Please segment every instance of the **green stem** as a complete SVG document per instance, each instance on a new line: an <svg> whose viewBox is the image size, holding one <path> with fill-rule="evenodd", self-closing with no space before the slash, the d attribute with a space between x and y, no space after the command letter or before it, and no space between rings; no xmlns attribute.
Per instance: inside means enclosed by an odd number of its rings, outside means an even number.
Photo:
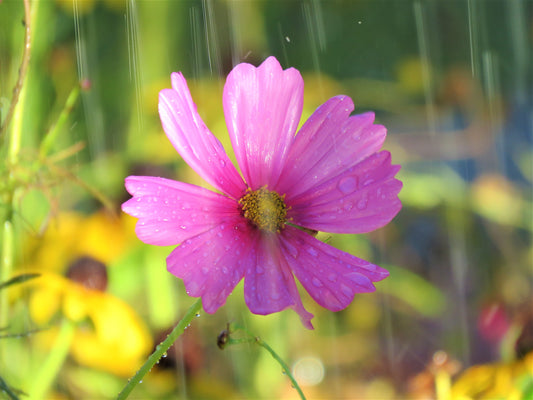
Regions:
<svg viewBox="0 0 533 400"><path fill-rule="evenodd" d="M32 388L30 392L30 397L33 399L44 399L57 376L58 373L67 357L74 337L75 329L75 324L71 321L65 320L63 322L58 335L54 343L53 349L48 356L42 365L38 373L32 378Z"/></svg>
<svg viewBox="0 0 533 400"><path fill-rule="evenodd" d="M264 341L261 338L254 335L245 328L233 323L231 326L246 333L248 336L247 338L237 339L228 338L227 344L254 343L262 347L269 352L272 357L281 365L283 373L285 373L289 379L302 400L306 400L305 395L292 374L289 367L277 353ZM227 332L228 336L231 332Z"/></svg>
<svg viewBox="0 0 533 400"><path fill-rule="evenodd" d="M62 127L66 121L72 110L79 96L80 92L80 85L78 84L72 89L60 114L57 120L54 124L49 130L44 137L41 143L40 148L40 156L44 157L48 154L58 135Z"/></svg>
<svg viewBox="0 0 533 400"><path fill-rule="evenodd" d="M5 130L6 132L18 102L20 93L23 87L24 82L29 64L30 59L32 35L32 29L31 31L32 22L30 4L30 0L24 0L24 17L25 31L24 48L21 65L20 65L18 78L13 91L13 95L10 106L5 119L0 127L0 137L2 137Z"/></svg>
<svg viewBox="0 0 533 400"><path fill-rule="evenodd" d="M0 271L0 282L6 282L10 277L13 266L13 225L9 219L4 222L2 237L2 255ZM7 291L5 290L0 293L0 328L6 328L9 320L8 307L8 300Z"/></svg>
<svg viewBox="0 0 533 400"><path fill-rule="evenodd" d="M118 395L117 400L121 400L126 399L134 388L162 357L167 352L170 347L190 324L193 319L201 309L202 304L199 298L188 310L184 317L181 319L164 341L157 346L155 351L154 351L143 365L129 381L122 391Z"/></svg>

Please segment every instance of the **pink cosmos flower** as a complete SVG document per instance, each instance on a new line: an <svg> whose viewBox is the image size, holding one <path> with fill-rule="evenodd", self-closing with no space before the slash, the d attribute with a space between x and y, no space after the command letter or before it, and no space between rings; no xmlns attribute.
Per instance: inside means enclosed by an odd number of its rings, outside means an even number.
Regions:
<svg viewBox="0 0 533 400"><path fill-rule="evenodd" d="M398 196L402 183L394 178L400 167L392 164L389 151L379 151L386 137L386 127L374 124L374 113L349 116L355 107L348 96L335 96L318 108L295 135L302 112L304 82L300 73L292 67L284 71L275 57L269 57L258 67L244 63L237 65L229 74L223 92L224 114L241 175L230 160L221 144L202 121L192 100L186 81L181 73L171 74L172 89L163 89L159 96L159 111L163 127L171 143L187 163L218 192L185 183L157 177L129 176L124 184L133 197L122 205L123 211L137 218L136 233L142 242L163 246L179 244L166 259L169 272L183 279L188 295L202 298L204 310L212 314L223 304L236 285L244 278L245 303L253 313L264 315L291 308L297 312L306 327L312 329L312 315L303 306L295 281L295 277L318 304L332 311L342 310L350 304L355 294L375 291L373 283L389 276L386 270L317 240L309 231L322 231L336 233L365 233L386 225L402 208Z"/></svg>

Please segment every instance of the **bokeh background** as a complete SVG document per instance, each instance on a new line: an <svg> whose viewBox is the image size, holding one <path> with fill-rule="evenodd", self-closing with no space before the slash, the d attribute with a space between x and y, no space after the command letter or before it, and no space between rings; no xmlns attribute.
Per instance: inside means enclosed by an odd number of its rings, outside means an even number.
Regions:
<svg viewBox="0 0 533 400"><path fill-rule="evenodd" d="M220 100L225 77L237 62L258 64L272 54L286 67L300 69L306 82L303 120L332 95L347 94L354 99L357 113L372 110L389 131L385 145L401 168L403 210L390 225L367 235L318 235L332 245L388 268L392 276L377 285L377 293L360 295L343 312L331 313L304 297L304 303L315 315L315 331L306 330L291 310L268 316L253 316L244 305L241 283L216 315L201 314L130 396L139 399L295 399L298 395L271 355L253 344L232 345L220 351L216 337L231 321L242 325L267 342L286 361L309 399L533 399L533 265L532 226L533 83L532 76L533 2L526 0L323 0L259 1L109 0L35 0L31 3L31 59L15 113L1 140L0 214L2 225L2 283L22 274L39 273L39 277L0 287L0 397L42 399L95 399L115 397L138 367L192 303L181 282L166 271L165 258L171 249L144 245L134 236L134 221L120 212L120 204L128 197L122 182L129 174L154 175L202 184L165 138L157 113L157 93L170 85L170 72L183 71L202 118L230 151ZM6 121L23 56L25 25L23 0L0 0L0 122Z"/></svg>

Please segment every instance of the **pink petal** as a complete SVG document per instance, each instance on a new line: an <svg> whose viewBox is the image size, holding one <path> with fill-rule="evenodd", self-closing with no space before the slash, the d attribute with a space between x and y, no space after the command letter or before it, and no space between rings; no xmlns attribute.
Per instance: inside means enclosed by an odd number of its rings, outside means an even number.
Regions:
<svg viewBox="0 0 533 400"><path fill-rule="evenodd" d="M235 200L203 188L188 184L158 177L151 177L129 176L125 182L126 189L134 197L122 204L122 210L126 213L139 219L136 225L136 233L140 240L149 244L165 246L178 244L189 238L209 230L226 220L239 215L238 205Z"/></svg>
<svg viewBox="0 0 533 400"><path fill-rule="evenodd" d="M332 311L338 311L343 309L351 303L356 293L373 292L375 288L372 282L378 281L388 276L388 271L335 248L316 239L310 235L300 230L287 225L282 232L283 239L282 244L282 252L299 281L317 303Z"/></svg>
<svg viewBox="0 0 533 400"><path fill-rule="evenodd" d="M294 224L315 230L336 233L363 233L372 231L385 225L392 220L401 208L401 201L397 198L402 186L402 182L394 178L400 167L390 164L390 154L387 150L373 155L342 173L294 199L286 200L290 207L288 214Z"/></svg>
<svg viewBox="0 0 533 400"><path fill-rule="evenodd" d="M245 268L249 265L252 260L250 249L251 244L249 226L242 218L238 217L215 227L210 230L188 240L173 250L167 259L167 270L183 280L188 294L194 297L202 297L203 309L209 313L213 313L226 302L227 298L244 275Z"/></svg>
<svg viewBox="0 0 533 400"><path fill-rule="evenodd" d="M293 140L301 115L303 103L303 80L299 72L292 68L283 71L278 61L273 57L269 57L258 67L244 63L237 65L228 75L223 95L223 103L226 122L238 163L248 185L254 190L265 185L272 187L278 179L288 154L289 147Z"/></svg>
<svg viewBox="0 0 533 400"><path fill-rule="evenodd" d="M173 89L163 89L159 96L159 112L163 128L172 144L187 163L203 178L217 189L237 199L244 193L245 186L239 173L229 159L222 145L206 126L197 112L196 106L193 102L186 81L181 73L173 73L171 77Z"/></svg>
<svg viewBox="0 0 533 400"><path fill-rule="evenodd" d="M339 175L345 170L358 163L379 150L384 142L386 135L386 130L383 126L374 124L374 114L370 112L358 115L348 116L353 109L353 101L348 96L338 96L329 100L317 109L297 134L279 183L276 189L282 193L286 193L288 197L293 197L310 190L325 181Z"/></svg>
<svg viewBox="0 0 533 400"><path fill-rule="evenodd" d="M313 315L305 310L301 302L300 296L291 271L281 251L278 235L263 235L256 230L256 234L252 246L250 262L245 271L245 284L244 288L246 304L254 314L267 315L291 307L299 314L303 324L309 329L313 329L311 322Z"/></svg>

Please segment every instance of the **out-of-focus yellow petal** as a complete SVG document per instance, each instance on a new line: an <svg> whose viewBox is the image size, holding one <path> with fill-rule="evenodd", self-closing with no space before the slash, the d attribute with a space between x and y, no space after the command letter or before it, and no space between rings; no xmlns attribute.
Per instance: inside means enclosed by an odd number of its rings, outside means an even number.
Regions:
<svg viewBox="0 0 533 400"><path fill-rule="evenodd" d="M519 384L522 379L526 376L533 376L533 351L522 359L509 363L497 363L473 366L464 371L452 386L451 393L451 399L518 399L522 398L522 389Z"/></svg>
<svg viewBox="0 0 533 400"><path fill-rule="evenodd" d="M104 263L109 265L124 253L129 243L133 243L134 233L130 221L121 217L112 216L101 211L88 216L72 212L62 213L56 218L52 220L43 236L30 241L25 252L34 254L32 264L40 271L46 271L62 273L72 261L82 256L90 256Z"/></svg>
<svg viewBox="0 0 533 400"><path fill-rule="evenodd" d="M104 370L123 376L131 375L140 365L153 346L153 342L146 326L133 310L125 303L118 299L103 293L94 292L89 300L91 304L89 317L93 324L95 331L83 331L77 332L72 349L72 355L80 364Z"/></svg>
<svg viewBox="0 0 533 400"><path fill-rule="evenodd" d="M48 323L54 314L61 310L64 316L74 322L83 323L77 328L71 349L71 354L78 363L90 367L110 372L122 376L129 376L138 369L153 346L153 342L149 330L137 314L128 304L108 293L89 289L56 274L45 273L39 278L35 280L30 298L30 312L36 323L43 324ZM53 345L57 330L49 329L40 342L42 346L48 347Z"/></svg>
<svg viewBox="0 0 533 400"><path fill-rule="evenodd" d="M72 283L73 288L69 288L68 293L64 297L63 305L62 309L65 316L69 319L75 322L81 321L87 317L89 311L93 305L91 301L91 294L85 289L80 285Z"/></svg>
<svg viewBox="0 0 533 400"><path fill-rule="evenodd" d="M76 250L77 255L88 255L108 265L125 251L128 239L121 219L103 212L97 212L84 219L79 229Z"/></svg>
<svg viewBox="0 0 533 400"><path fill-rule="evenodd" d="M58 291L47 288L41 288L33 291L29 298L29 311L32 318L36 324L41 325L47 324L60 308L61 295Z"/></svg>
<svg viewBox="0 0 533 400"><path fill-rule="evenodd" d="M62 272L71 260L73 249L75 249L77 241L79 240L78 233L79 228L83 220L80 214L73 213L63 213L51 221L42 237L38 237L29 240L28 247L25 251L30 254L34 252L33 265L41 271Z"/></svg>

